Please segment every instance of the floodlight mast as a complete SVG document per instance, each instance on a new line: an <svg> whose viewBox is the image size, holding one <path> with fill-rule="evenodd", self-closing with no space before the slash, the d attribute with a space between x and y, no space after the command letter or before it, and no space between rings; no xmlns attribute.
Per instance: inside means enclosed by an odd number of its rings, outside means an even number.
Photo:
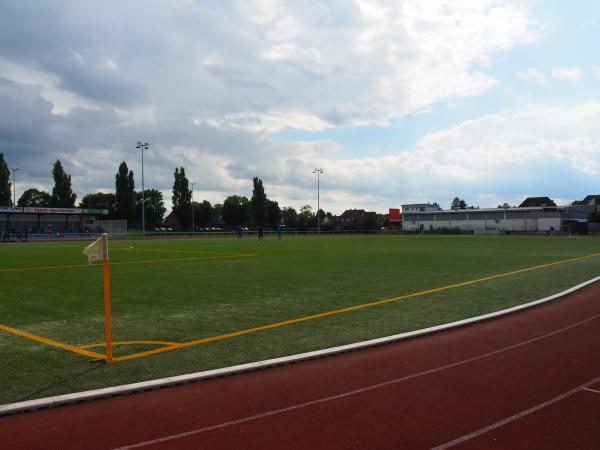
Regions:
<svg viewBox="0 0 600 450"><path fill-rule="evenodd" d="M192 233L196 232L195 231L195 227L194 208L193 194L194 192L194 185L198 183L194 182L191 182L193 183L190 183L191 187L191 200L192 220Z"/></svg>
<svg viewBox="0 0 600 450"><path fill-rule="evenodd" d="M317 175L317 201L318 199L317 208L317 222L318 220L317 227L317 231L319 235L320 233L320 213L319 215L320 209L320 176L323 172L323 168L315 168L313 172L311 173L316 173Z"/></svg>
<svg viewBox="0 0 600 450"><path fill-rule="evenodd" d="M144 150L148 150L150 144L139 141L138 140L136 148L141 150L141 154L142 158L141 160L142 164L142 234L145 234L145 202L144 171Z"/></svg>
<svg viewBox="0 0 600 450"><path fill-rule="evenodd" d="M11 168L11 169L13 173L13 206L17 206L16 199L16 172L20 170L19 168Z"/></svg>

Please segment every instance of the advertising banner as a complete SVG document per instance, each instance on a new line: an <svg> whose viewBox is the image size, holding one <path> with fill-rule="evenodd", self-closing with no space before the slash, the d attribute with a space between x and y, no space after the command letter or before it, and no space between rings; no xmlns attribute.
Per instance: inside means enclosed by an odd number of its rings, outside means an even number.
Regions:
<svg viewBox="0 0 600 450"><path fill-rule="evenodd" d="M32 207L24 207L22 209L24 213L45 214L71 214L75 215L80 214L84 213L82 209L74 208L54 208Z"/></svg>
<svg viewBox="0 0 600 450"><path fill-rule="evenodd" d="M0 206L0 213L18 213L22 212L22 208L20 207L14 207L4 206Z"/></svg>

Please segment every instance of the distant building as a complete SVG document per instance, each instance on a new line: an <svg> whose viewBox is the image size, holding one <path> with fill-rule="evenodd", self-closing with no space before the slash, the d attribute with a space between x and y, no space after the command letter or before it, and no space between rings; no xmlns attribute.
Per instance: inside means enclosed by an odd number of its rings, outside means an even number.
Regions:
<svg viewBox="0 0 600 450"><path fill-rule="evenodd" d="M555 207L551 210L541 207L519 208L505 209L471 209L434 211L414 213L402 213L402 229L406 231L422 231L435 232L439 230L453 230L470 231L477 233L522 232L544 232L560 230L561 222L561 214Z"/></svg>
<svg viewBox="0 0 600 450"><path fill-rule="evenodd" d="M363 209L350 209L343 212L339 217L339 223L343 226L349 226L356 222L364 220L366 216L367 212Z"/></svg>
<svg viewBox="0 0 600 450"><path fill-rule="evenodd" d="M27 234L31 239L36 238L53 237L77 238L90 233L102 232L113 233L127 233L127 220L102 220L102 216L107 216L110 211L103 209L65 208L0 206L0 234L7 232L13 234Z"/></svg>
<svg viewBox="0 0 600 450"><path fill-rule="evenodd" d="M552 206L557 207L556 203L548 197L527 197L519 206L520 208L529 207L545 207Z"/></svg>
<svg viewBox="0 0 600 450"><path fill-rule="evenodd" d="M434 204L428 203L424 204L423 202L419 204L408 204L402 205L402 213L414 213L423 212L438 211L442 211L442 210L437 203L432 203Z"/></svg>
<svg viewBox="0 0 600 450"><path fill-rule="evenodd" d="M582 200L582 204L585 205L596 205L600 206L600 195L588 195Z"/></svg>
<svg viewBox="0 0 600 450"><path fill-rule="evenodd" d="M540 233L559 231L600 232L600 225L588 223L590 215L596 211L600 212L600 195L588 195L582 201L578 201L569 206L557 206L553 200L548 197L531 197L524 200L519 207L510 207L506 204L502 207L495 208L477 209L442 210L436 203L402 205L402 211L395 208L389 208L389 228L407 231L414 231L435 232L447 230L457 230L482 234L490 234L511 232Z"/></svg>
<svg viewBox="0 0 600 450"><path fill-rule="evenodd" d="M389 208L389 221L388 228L391 230L400 230L402 227L402 218L400 213L400 209L396 208Z"/></svg>

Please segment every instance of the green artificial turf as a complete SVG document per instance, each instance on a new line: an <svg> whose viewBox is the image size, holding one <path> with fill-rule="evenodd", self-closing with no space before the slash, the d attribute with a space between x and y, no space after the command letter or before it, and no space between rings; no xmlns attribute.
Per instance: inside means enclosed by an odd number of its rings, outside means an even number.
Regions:
<svg viewBox="0 0 600 450"><path fill-rule="evenodd" d="M186 342L362 304L539 265L600 252L600 239L581 237L574 241L562 236L398 236L290 237L260 241L249 239L206 240L202 239L113 241L110 245L113 335L114 341L157 341ZM107 365L91 362L90 358L0 331L0 404L205 370L335 346L427 327L490 312L543 297L599 275L600 260L597 256L393 302ZM101 266L89 266L81 252L87 243L12 243L0 245L0 324L71 345L96 344L104 340ZM160 345L115 345L115 356L155 349Z"/></svg>

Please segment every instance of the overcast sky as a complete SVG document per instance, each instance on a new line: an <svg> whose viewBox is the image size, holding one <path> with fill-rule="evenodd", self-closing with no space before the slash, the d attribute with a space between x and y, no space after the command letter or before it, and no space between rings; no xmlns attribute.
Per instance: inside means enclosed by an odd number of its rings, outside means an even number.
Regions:
<svg viewBox="0 0 600 450"><path fill-rule="evenodd" d="M519 203L527 196L549 196L563 204L600 191L600 2L584 0L494 0L286 1L266 0L198 1L190 0L86 1L0 0L0 147L10 167L18 167L17 196L30 187L52 190L51 163L60 158L80 200L86 193L114 191L114 178L120 161L126 161L141 189L141 156L135 146L138 139L151 144L145 155L145 187L162 190L170 207L174 168L183 165L190 181L196 182L194 200L216 203L233 194L251 195L252 177L262 177L268 196L284 206L316 205L316 179L312 169L321 167L321 207L338 214L351 207L384 212L405 203L435 201L447 208L455 195L482 207Z"/></svg>

